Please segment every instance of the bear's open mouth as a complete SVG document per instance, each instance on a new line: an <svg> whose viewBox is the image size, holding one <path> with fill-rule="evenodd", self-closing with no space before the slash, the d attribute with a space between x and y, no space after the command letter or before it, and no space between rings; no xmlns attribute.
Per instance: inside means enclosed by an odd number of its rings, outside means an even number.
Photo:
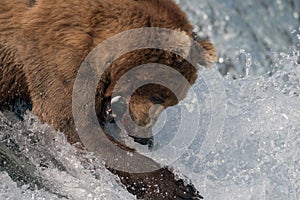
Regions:
<svg viewBox="0 0 300 200"><path fill-rule="evenodd" d="M152 136L147 138L145 137L138 137L137 134L132 134L133 128L130 128L128 121L132 118L129 113L130 112L120 111L121 110L127 105L125 103L124 106L115 106L117 110L117 114L113 112L112 106L112 102L111 97L107 97L109 98L105 98L102 102L101 114L99 117L100 124L105 133L106 134L112 137L116 140L119 141L122 139L121 132L125 132L128 136L134 139L134 141L142 145L147 145L149 149L153 147L153 138ZM121 123L121 127L117 125L117 121Z"/></svg>

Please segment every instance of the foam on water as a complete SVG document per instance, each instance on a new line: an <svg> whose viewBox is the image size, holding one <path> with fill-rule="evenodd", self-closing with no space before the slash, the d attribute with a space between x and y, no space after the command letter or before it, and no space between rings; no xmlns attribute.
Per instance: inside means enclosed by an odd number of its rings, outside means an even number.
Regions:
<svg viewBox="0 0 300 200"><path fill-rule="evenodd" d="M189 176L198 187L205 191L203 195L209 199L291 199L295 200L299 199L300 189L300 156L299 152L300 136L300 101L299 96L300 66L294 63L285 70L276 72L273 77L269 78L260 77L254 78L249 77L241 80L224 79L224 84L226 92L226 113L224 130L221 134L221 138L216 144L215 148L207 156L198 158L195 154L195 147L186 154L186 158L177 162L175 167Z"/></svg>
<svg viewBox="0 0 300 200"><path fill-rule="evenodd" d="M177 0L185 11L187 12L190 19L195 25L197 25L195 29L200 36L204 37L208 36L212 39L218 50L219 54L219 64L218 66L223 74L230 72L233 77L245 76L246 72L246 68L241 66L246 64L245 54L240 53L241 48L252 56L252 66L249 73L253 75L265 73L271 73L274 69L274 59L280 57L280 52L288 52L293 44L298 44L300 13L300 1L296 0L283 1L281 0L259 0L255 1L251 0L205 0L201 1L197 0Z"/></svg>
<svg viewBox="0 0 300 200"><path fill-rule="evenodd" d="M1 142L0 150L1 156L6 155L8 157L1 157L1 167L6 170L0 174L4 181L0 185L0 199L25 199L25 197L31 197L27 199L57 199L61 198L80 199L133 199L133 196L128 193L117 181L116 177L111 174L105 167L103 162L89 153L78 149L67 142L65 137L62 133L56 132L49 126L40 123L34 114L27 112L24 122L17 121L11 113L0 113L0 134ZM8 172L11 177L13 178L8 178ZM18 189L17 185L22 187Z"/></svg>

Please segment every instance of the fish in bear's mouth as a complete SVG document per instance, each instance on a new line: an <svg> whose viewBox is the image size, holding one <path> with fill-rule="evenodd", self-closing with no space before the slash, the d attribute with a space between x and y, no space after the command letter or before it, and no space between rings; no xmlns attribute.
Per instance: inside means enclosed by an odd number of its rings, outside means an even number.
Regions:
<svg viewBox="0 0 300 200"><path fill-rule="evenodd" d="M125 101L122 97L118 96L112 99L109 97L105 98L102 102L101 112L100 119L100 124L105 133L110 136L114 138L113 139L118 141L122 139L120 136L121 131L123 131L130 137L134 139L134 141L142 145L147 145L150 150L153 146L153 138L152 136L148 137L139 137L137 134L133 135L132 132L133 131L130 127L130 123L128 123L129 120L133 121L131 116L130 115L130 111L126 113L128 107Z"/></svg>

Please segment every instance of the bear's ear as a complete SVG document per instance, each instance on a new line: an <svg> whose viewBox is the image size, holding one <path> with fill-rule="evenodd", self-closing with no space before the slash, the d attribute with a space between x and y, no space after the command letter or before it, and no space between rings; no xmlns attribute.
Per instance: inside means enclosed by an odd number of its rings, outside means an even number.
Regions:
<svg viewBox="0 0 300 200"><path fill-rule="evenodd" d="M210 41L211 40L206 39L204 40L202 40L198 41L201 46L206 50L210 58L209 59L211 63L215 62L217 60L216 51L215 47L214 46Z"/></svg>
<svg viewBox="0 0 300 200"><path fill-rule="evenodd" d="M193 34L193 39L199 43L201 47L205 50L204 55L206 59L205 64L206 67L208 67L217 60L217 54L216 50L214 46L208 38L200 38L194 31Z"/></svg>

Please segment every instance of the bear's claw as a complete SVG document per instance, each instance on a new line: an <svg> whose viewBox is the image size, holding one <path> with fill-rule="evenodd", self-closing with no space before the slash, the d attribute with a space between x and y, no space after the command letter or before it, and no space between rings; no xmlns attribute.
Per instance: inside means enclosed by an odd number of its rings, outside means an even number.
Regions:
<svg viewBox="0 0 300 200"><path fill-rule="evenodd" d="M186 187L181 179L180 181L179 179L178 183L179 191L176 191L176 195L177 195L179 199L190 200L196 200L203 199L203 198L196 189L193 185L189 184Z"/></svg>

